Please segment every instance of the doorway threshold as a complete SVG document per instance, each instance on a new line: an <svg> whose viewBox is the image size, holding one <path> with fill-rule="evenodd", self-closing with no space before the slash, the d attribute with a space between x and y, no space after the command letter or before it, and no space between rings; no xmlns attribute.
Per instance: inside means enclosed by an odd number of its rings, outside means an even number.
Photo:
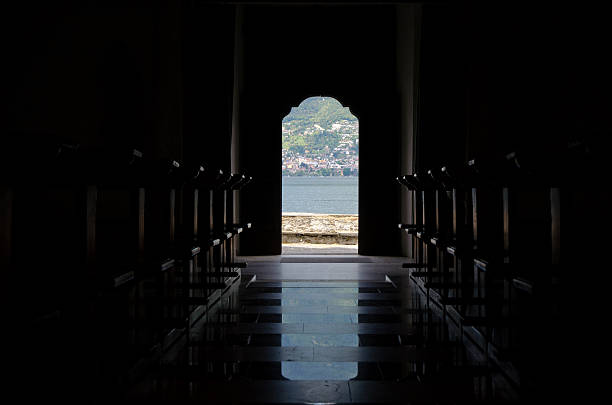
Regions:
<svg viewBox="0 0 612 405"><path fill-rule="evenodd" d="M308 254L306 255L282 255L280 259L280 263L372 263L373 261L371 257L356 255L331 255L333 254L321 255Z"/></svg>
<svg viewBox="0 0 612 405"><path fill-rule="evenodd" d="M346 255L353 256L358 254L358 245L323 244L299 243L282 244L282 255Z"/></svg>

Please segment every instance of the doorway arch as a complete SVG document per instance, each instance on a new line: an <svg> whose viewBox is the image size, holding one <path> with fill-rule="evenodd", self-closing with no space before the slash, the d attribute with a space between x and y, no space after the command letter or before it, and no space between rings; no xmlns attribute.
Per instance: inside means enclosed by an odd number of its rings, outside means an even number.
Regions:
<svg viewBox="0 0 612 405"><path fill-rule="evenodd" d="M278 91L278 96L263 104L261 93L246 92L242 95L239 138L240 152L239 157L240 167L249 172L254 178L252 186L241 193L241 215L253 223L253 230L241 236L240 255L282 255L282 227L281 223L282 209L282 137L281 120L303 99L320 94L336 98L359 119L359 189L358 254L392 256L399 252L399 242L395 231L399 220L399 207L389 202L398 201L395 178L400 170L397 156L400 152L399 135L392 113L395 105L393 96L383 91L375 95L358 91L358 87L349 88L327 81L313 89L310 78L305 78L306 83L296 83L297 89L289 85Z"/></svg>
<svg viewBox="0 0 612 405"><path fill-rule="evenodd" d="M357 254L359 191L358 179L359 171L359 121L349 108L344 106L335 98L327 96L312 96L304 99L282 119L282 211L282 254L316 254L320 253Z"/></svg>

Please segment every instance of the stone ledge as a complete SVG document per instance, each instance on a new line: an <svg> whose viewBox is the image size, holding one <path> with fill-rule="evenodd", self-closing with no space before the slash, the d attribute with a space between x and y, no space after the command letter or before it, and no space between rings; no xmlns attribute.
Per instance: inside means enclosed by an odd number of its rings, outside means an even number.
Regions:
<svg viewBox="0 0 612 405"><path fill-rule="evenodd" d="M344 234L334 233L326 233L328 234L314 232L304 233L298 233L282 232L282 243L300 243L323 244L357 245L358 238L356 233L348 233Z"/></svg>
<svg viewBox="0 0 612 405"><path fill-rule="evenodd" d="M336 214L285 213L282 216L282 243L289 243L335 244L347 245L356 245L358 238L358 215Z"/></svg>

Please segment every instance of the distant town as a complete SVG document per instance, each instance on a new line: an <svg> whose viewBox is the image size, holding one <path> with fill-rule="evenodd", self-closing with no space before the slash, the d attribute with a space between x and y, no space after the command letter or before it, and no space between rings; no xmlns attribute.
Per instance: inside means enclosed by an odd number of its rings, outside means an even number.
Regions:
<svg viewBox="0 0 612 405"><path fill-rule="evenodd" d="M287 176L358 176L359 166L359 141L358 137L359 129L359 122L350 112L348 108L344 107L333 98L314 97L306 100L296 108L283 120L282 127L283 144L282 155L282 175Z"/></svg>

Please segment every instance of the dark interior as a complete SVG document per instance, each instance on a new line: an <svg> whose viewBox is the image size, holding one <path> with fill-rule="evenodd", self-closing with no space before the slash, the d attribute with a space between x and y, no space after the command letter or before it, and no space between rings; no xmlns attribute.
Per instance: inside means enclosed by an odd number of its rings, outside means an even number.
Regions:
<svg viewBox="0 0 612 405"><path fill-rule="evenodd" d="M244 322L250 312L236 303L250 294L285 294L280 285L251 284L272 273L267 282L280 282L302 264L277 263L281 250L281 119L306 97L324 95L336 98L359 118L359 254L383 264L394 285L367 285L372 268L356 259L345 278L361 282L359 294L380 293L410 296L411 311L425 308L440 317L444 339L460 339L467 357L493 368L504 377L487 379L487 399L465 396L412 398L415 403L460 403L474 401L552 402L576 393L584 401L604 385L604 374L592 365L606 352L607 280L611 198L607 171L612 131L612 87L609 13L602 5L459 1L321 1L128 0L112 1L9 2L2 11L2 139L0 143L0 249L7 381L19 396L108 402L119 399L144 399L134 394L191 337L191 333L222 310L225 323ZM361 375L400 375L386 396L362 397L364 402L407 403L400 373L382 360L377 372L360 363ZM226 385L209 402L273 402L280 397L232 397ZM175 401L198 399L160 389L146 399ZM204 340L240 346L226 335ZM175 389L184 370L179 367L170 372ZM458 380L440 379L434 387L453 387ZM243 393L260 383L250 377ZM268 255L275 264L267 268L260 260ZM361 393L378 391L364 383ZM380 304L402 307L397 300ZM256 363L267 376L266 364Z"/></svg>

